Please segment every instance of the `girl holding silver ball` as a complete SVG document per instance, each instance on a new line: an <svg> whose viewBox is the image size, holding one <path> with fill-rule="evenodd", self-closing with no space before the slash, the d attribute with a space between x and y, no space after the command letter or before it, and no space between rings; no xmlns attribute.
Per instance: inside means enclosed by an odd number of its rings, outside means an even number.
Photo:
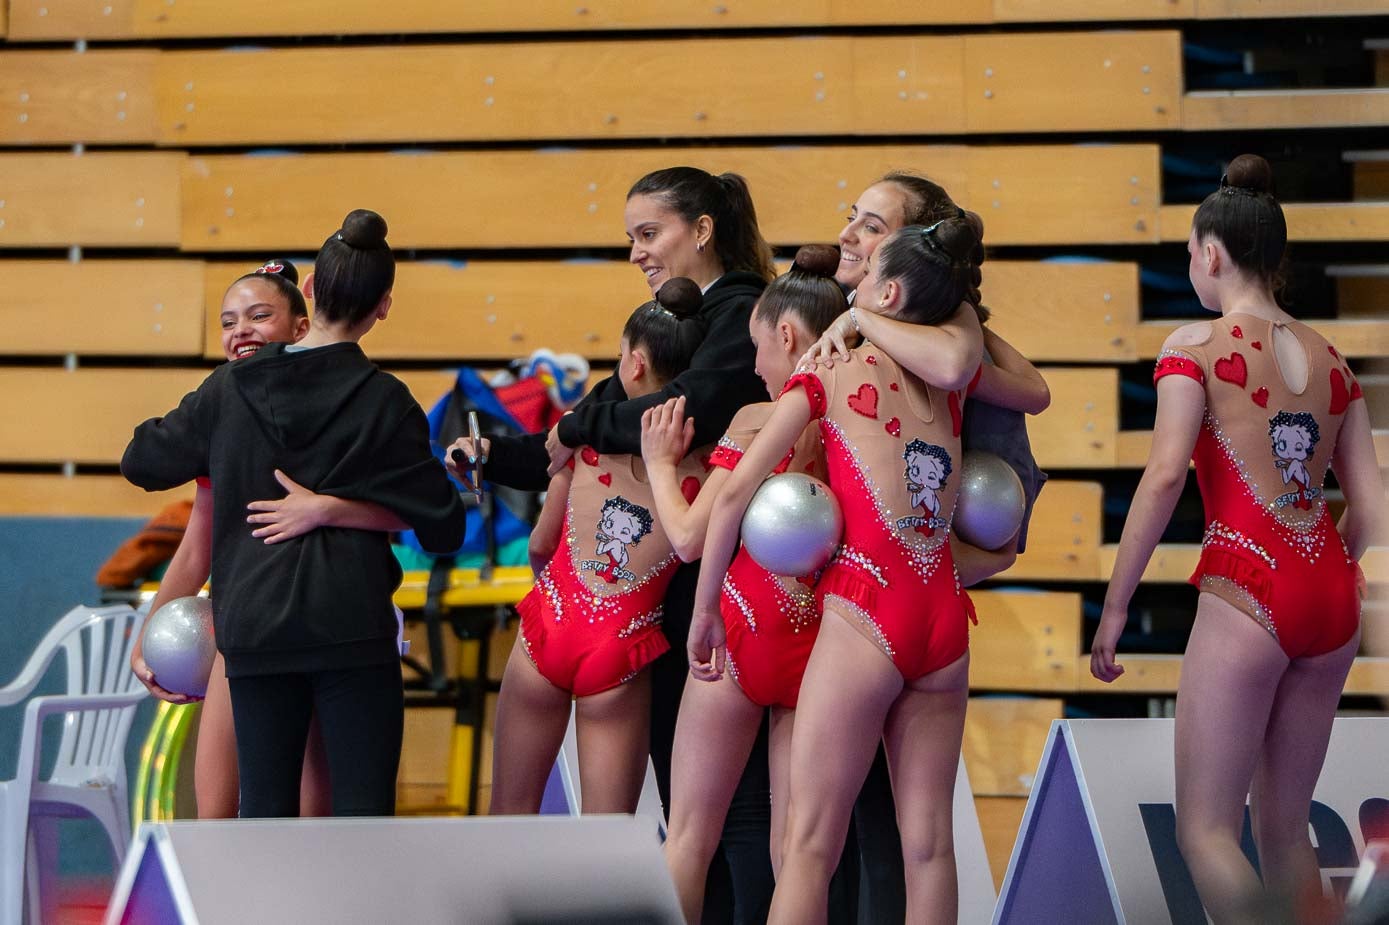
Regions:
<svg viewBox="0 0 1389 925"><path fill-rule="evenodd" d="M1010 567L1024 548L1032 506L1046 479L1031 454L1024 415L1041 413L1050 403L1049 387L1036 368L1007 342L984 325L984 365L979 383L964 411L962 441L966 451L982 451L1000 457L1015 474L1024 499L1017 533L987 548L964 541L959 534L965 526L957 517L951 537L952 552L963 583L969 587ZM804 357L830 366L847 356L848 348L865 337L907 369L929 382L938 372L949 373L960 361L968 340L961 335L977 329L989 315L980 300L978 268L985 256L982 245L972 254L977 274L958 313L939 325L923 326L872 313L861 316L862 331L843 313ZM926 178L895 170L871 185L858 197L839 236L840 262L835 275L853 302L877 248L889 235L907 225L926 225L959 215L960 209L943 188ZM860 856L861 908L871 921L901 920L904 913L903 875L885 753L879 751L855 808L854 818ZM961 489L970 483L969 469L961 465ZM997 501L991 498L987 508L997 511ZM961 508L973 497L961 495Z"/></svg>
<svg viewBox="0 0 1389 925"><path fill-rule="evenodd" d="M968 625L973 611L955 573L947 526L918 531L923 519L912 505L906 456L917 440L958 461L964 396L978 374L983 341L974 314L960 309L978 269L970 260L981 239L975 223L954 217L928 227L909 226L888 237L872 256L850 318L873 314L931 326L961 317L950 336L960 342L956 360L945 373L923 381L869 342L850 351L850 361L793 375L769 419L722 490L711 513L688 648L693 677L716 682L727 669L719 587L735 551L741 521L754 492L814 420L819 420L831 483L844 511L846 528L840 552L819 578L823 617L800 689L789 769L789 816L770 922L825 922L828 883L848 828L851 811L880 741L885 741L901 831L907 891L906 918L913 922L955 921L958 898L952 839L952 798L968 692ZM940 511L953 510L957 481L947 476L936 491Z"/></svg>
<svg viewBox="0 0 1389 925"><path fill-rule="evenodd" d="M296 343L308 333L310 324L306 302L298 286L299 274L292 261L275 258L233 282L225 294L217 316L225 358L231 362L252 356L268 343ZM199 819L234 818L238 813L239 785L230 693L221 654L216 655L199 717L194 767L194 788ZM399 518L378 504L313 493L279 471L275 478L288 493L283 499L251 502L252 534L273 545L323 526L389 531L407 528ZM212 555L212 490L210 480L199 478L193 507L186 530L149 607L152 615L169 601L198 594L210 575ZM301 784L300 815L320 816L330 814L327 762L316 721L311 728ZM199 699L164 689L143 660L143 630L131 653L131 666L138 679L158 698L178 705Z"/></svg>
<svg viewBox="0 0 1389 925"><path fill-rule="evenodd" d="M770 856L774 872L779 869L785 823L788 768L793 717L801 680L821 619L811 576L781 577L758 565L745 549L739 549L724 580L720 606L727 638L729 671L716 683L687 682L676 727L672 761L671 806L665 853L687 922L702 921L706 879L733 795L763 721L770 712L769 756L772 805ZM677 469L693 438L694 421L685 415L685 398L677 398L643 415L642 455L650 475L657 515L682 560L700 559L713 504L775 406L773 401L743 407L711 455L713 469L693 502L682 493ZM748 329L756 349L756 369L772 399L780 394L804 350L847 305L833 275L839 256L832 246L802 246L791 269L769 285L753 310ZM776 470L825 476L818 427L807 426ZM705 747L717 739L719 749Z"/></svg>

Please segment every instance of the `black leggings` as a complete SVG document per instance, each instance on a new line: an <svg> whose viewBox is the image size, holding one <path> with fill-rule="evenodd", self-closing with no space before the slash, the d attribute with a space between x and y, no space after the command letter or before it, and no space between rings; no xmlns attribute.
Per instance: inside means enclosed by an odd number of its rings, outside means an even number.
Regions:
<svg viewBox="0 0 1389 925"><path fill-rule="evenodd" d="M334 816L389 816L395 813L395 791L403 731L403 687L398 664L308 673L263 675L229 679L240 777L240 817L245 818L298 817L300 781L309 726L315 711L319 719L331 780L331 802Z"/></svg>

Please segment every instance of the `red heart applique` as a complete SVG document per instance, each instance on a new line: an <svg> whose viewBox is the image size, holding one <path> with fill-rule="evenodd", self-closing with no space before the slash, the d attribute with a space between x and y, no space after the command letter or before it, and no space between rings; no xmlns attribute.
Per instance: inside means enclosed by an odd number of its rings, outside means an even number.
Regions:
<svg viewBox="0 0 1389 925"><path fill-rule="evenodd" d="M952 431L954 436L960 436L962 428L962 411L960 401L960 396L958 392L953 391L949 393L948 405L952 421Z"/></svg>
<svg viewBox="0 0 1389 925"><path fill-rule="evenodd" d="M603 473L598 476L598 481L605 486L610 486L612 482L612 477L611 473Z"/></svg>
<svg viewBox="0 0 1389 925"><path fill-rule="evenodd" d="M582 447L580 454L583 462L590 466L597 466L599 461L599 454L596 450L589 446Z"/></svg>
<svg viewBox="0 0 1389 925"><path fill-rule="evenodd" d="M877 359L875 355L869 355L865 357L865 362L870 365L877 365Z"/></svg>
<svg viewBox="0 0 1389 925"><path fill-rule="evenodd" d="M684 479L681 484L681 492L687 503L693 504L701 488L701 484L699 480L693 476L689 476Z"/></svg>
<svg viewBox="0 0 1389 925"><path fill-rule="evenodd" d="M1269 397L1269 393L1266 387L1261 387L1251 394L1251 398L1253 402L1262 408L1266 408Z"/></svg>
<svg viewBox="0 0 1389 925"><path fill-rule="evenodd" d="M899 383L893 382L889 384L889 389L895 392L900 390Z"/></svg>
<svg viewBox="0 0 1389 925"><path fill-rule="evenodd" d="M1220 379L1243 388L1247 381L1247 367L1243 356L1237 352L1233 352L1229 358L1221 358L1217 359L1214 367L1215 375Z"/></svg>
<svg viewBox="0 0 1389 925"><path fill-rule="evenodd" d="M1251 341L1251 347L1257 350L1262 350L1262 346L1260 341L1254 340L1256 341Z"/></svg>
<svg viewBox="0 0 1389 925"><path fill-rule="evenodd" d="M893 437L899 437L901 432L901 424L899 419L894 416L886 423L884 430Z"/></svg>
<svg viewBox="0 0 1389 925"><path fill-rule="evenodd" d="M1234 325L1231 331L1232 336L1236 339L1242 339L1242 330L1238 325Z"/></svg>
<svg viewBox="0 0 1389 925"><path fill-rule="evenodd" d="M714 466L711 454L702 454L699 458L699 460L703 469L706 473L710 472Z"/></svg>
<svg viewBox="0 0 1389 925"><path fill-rule="evenodd" d="M1335 347L1331 345L1328 345L1329 354L1338 359L1341 358Z"/></svg>
<svg viewBox="0 0 1389 925"><path fill-rule="evenodd" d="M1346 385L1340 369L1331 369L1330 374L1331 397L1328 412L1333 415L1343 414L1351 400L1351 395Z"/></svg>
<svg viewBox="0 0 1389 925"><path fill-rule="evenodd" d="M1350 400L1354 400L1363 398L1363 393L1357 380L1352 380L1350 392Z"/></svg>
<svg viewBox="0 0 1389 925"><path fill-rule="evenodd" d="M804 467L804 471L808 473L813 473L815 469L815 460L813 459L806 463Z"/></svg>
<svg viewBox="0 0 1389 925"><path fill-rule="evenodd" d="M878 394L876 387L869 383L863 383L856 392L847 398L847 405L852 411L869 418L877 418Z"/></svg>

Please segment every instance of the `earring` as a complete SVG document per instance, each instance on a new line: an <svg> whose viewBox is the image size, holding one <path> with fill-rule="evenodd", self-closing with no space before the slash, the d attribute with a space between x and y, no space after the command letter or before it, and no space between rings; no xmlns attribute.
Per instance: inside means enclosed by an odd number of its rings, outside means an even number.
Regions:
<svg viewBox="0 0 1389 925"><path fill-rule="evenodd" d="M697 242L696 246L697 252L702 253L705 249L705 242Z"/></svg>

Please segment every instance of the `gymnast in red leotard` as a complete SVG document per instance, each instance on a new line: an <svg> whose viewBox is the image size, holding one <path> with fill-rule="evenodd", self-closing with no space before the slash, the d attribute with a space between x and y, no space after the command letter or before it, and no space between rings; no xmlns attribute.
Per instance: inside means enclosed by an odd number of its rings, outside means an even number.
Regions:
<svg viewBox="0 0 1389 925"><path fill-rule="evenodd" d="M817 632L821 613L813 591L814 576L782 577L767 572L741 547L723 578L720 608L728 645L727 676L716 683L688 682L681 703L674 740L669 828L664 850L687 921L700 922L707 875L740 774L746 765L764 716L770 707L768 760L772 792L771 859L776 870L786 814L786 784L793 717L803 673ZM712 505L776 406L771 401L741 408L709 458L713 468L699 495L691 503L680 490L677 467L693 434L693 421L684 417L684 399L676 399L643 415L642 451L650 474L657 515L681 557L689 561L701 555ZM771 395L779 394L802 352L846 306L844 295L832 277L839 256L832 246L801 247L791 269L768 286L753 311L748 328L756 350L755 367ZM772 471L806 472L825 478L818 429L808 425ZM705 747L712 739L722 743L718 750Z"/></svg>
<svg viewBox="0 0 1389 925"><path fill-rule="evenodd" d="M1286 890L1299 905L1322 902L1320 870L1308 834L1311 797L1323 762L1339 695L1358 647L1362 580L1357 560L1384 531L1384 500L1368 417L1355 378L1336 349L1277 305L1273 284L1283 258L1287 232L1282 209L1271 194L1272 168L1259 156L1242 155L1196 213L1188 245L1191 280L1203 306L1221 317L1181 327L1167 339L1155 371L1158 399L1153 448L1125 525L1091 658L1092 674L1108 683L1123 674L1114 654L1135 588L1186 483L1188 460L1194 459L1207 524L1194 582L1201 592L1178 688L1175 763L1178 843L1206 909L1216 923L1257 921L1263 891ZM1338 529L1328 510L1323 481L1331 468L1348 504ZM1261 872L1257 875L1240 848L1247 795Z"/></svg>
<svg viewBox="0 0 1389 925"><path fill-rule="evenodd" d="M719 576L733 557L739 524L754 491L812 420L819 417L831 484L846 514L842 549L819 578L824 617L803 678L792 739L788 795L791 807L769 922L824 922L829 878L844 841L851 810L881 738L886 746L901 827L909 921L955 920L958 890L951 839L952 797L967 698L969 606L958 582L949 545L950 523L959 483L960 425L964 393L978 371L983 339L971 305L962 305L976 269L968 257L981 238L977 217L963 216L925 228L911 225L893 234L872 256L868 278L858 291L854 312L877 312L922 325L959 320L973 361L932 382L916 378L867 341L833 369L792 375L772 415L718 497L711 515L689 644L692 675L710 681L723 674Z"/></svg>
<svg viewBox="0 0 1389 925"><path fill-rule="evenodd" d="M571 701L575 703L583 809L585 813L635 812L649 754L650 663L670 648L660 627L666 590L679 562L661 524L654 519L650 486L640 457L602 453L583 446L553 479L531 541L532 563L540 566L534 587L518 605L522 625L503 677L497 708L491 812L496 815L537 812L569 721ZM703 334L695 315L703 302L697 285L679 277L666 283L653 301L635 310L623 332L618 374L628 399L654 393L686 367ZM705 471L697 452L679 466L677 482L692 497L699 491Z"/></svg>

